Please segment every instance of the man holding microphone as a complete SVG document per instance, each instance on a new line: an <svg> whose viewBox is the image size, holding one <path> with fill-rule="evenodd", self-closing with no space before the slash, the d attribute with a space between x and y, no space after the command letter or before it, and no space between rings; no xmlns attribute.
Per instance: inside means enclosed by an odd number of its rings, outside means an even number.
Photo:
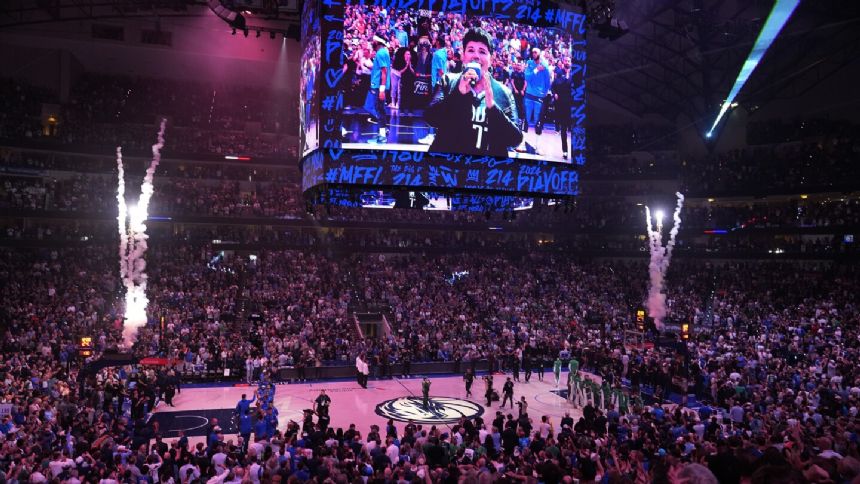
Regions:
<svg viewBox="0 0 860 484"><path fill-rule="evenodd" d="M491 156L508 158L509 148L520 145L523 135L519 128L519 118L511 91L502 84L492 78L492 39L483 29L472 28L462 37L464 73L448 73L443 76L436 87L433 98L425 114L429 124L436 128L436 135L429 151L487 154Z"/></svg>

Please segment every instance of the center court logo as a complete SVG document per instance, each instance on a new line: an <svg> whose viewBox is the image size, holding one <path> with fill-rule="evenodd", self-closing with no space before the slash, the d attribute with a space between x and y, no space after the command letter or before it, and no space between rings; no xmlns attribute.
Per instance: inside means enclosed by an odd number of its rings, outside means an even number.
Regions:
<svg viewBox="0 0 860 484"><path fill-rule="evenodd" d="M455 398L443 397L430 397L427 409L423 408L423 401L421 397L410 396L385 401L377 405L375 410L377 415L399 421L410 421L423 424L438 424L458 422L462 418L474 418L482 415L484 411L483 407L470 401Z"/></svg>

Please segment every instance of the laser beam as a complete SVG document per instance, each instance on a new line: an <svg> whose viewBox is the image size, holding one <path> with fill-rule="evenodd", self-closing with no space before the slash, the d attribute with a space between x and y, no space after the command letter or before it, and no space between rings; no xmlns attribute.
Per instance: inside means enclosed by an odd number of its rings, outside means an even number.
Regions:
<svg viewBox="0 0 860 484"><path fill-rule="evenodd" d="M735 101L736 97L784 26L787 22L799 4L801 0L777 0L768 17L751 51L743 65L728 96L722 104L719 112L710 129L706 134L706 138L711 138L715 129L730 107L736 106Z"/></svg>

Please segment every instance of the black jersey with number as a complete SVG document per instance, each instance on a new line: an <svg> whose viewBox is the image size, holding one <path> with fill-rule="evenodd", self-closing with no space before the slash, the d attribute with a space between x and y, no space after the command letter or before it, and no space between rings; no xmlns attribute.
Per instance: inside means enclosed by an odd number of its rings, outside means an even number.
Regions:
<svg viewBox="0 0 860 484"><path fill-rule="evenodd" d="M507 157L509 148L516 147L521 143L523 136L518 127L519 120L515 102L509 89L495 80L491 80L494 102L494 106L487 110L485 93L477 94L470 92L465 95L459 92L458 85L461 74L450 74L445 75L437 87L433 99L425 113L426 119L430 125L436 128L435 140L430 147L430 151L479 154L501 157Z"/></svg>

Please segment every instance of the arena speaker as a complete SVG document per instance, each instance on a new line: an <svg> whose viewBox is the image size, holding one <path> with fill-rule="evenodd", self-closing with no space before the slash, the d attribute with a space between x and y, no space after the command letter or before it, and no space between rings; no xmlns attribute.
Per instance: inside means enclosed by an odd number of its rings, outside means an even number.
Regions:
<svg viewBox="0 0 860 484"><path fill-rule="evenodd" d="M212 11L220 18L226 22L232 27L243 31L247 30L246 20L241 14L230 9L223 5L220 0L208 0L207 4Z"/></svg>

